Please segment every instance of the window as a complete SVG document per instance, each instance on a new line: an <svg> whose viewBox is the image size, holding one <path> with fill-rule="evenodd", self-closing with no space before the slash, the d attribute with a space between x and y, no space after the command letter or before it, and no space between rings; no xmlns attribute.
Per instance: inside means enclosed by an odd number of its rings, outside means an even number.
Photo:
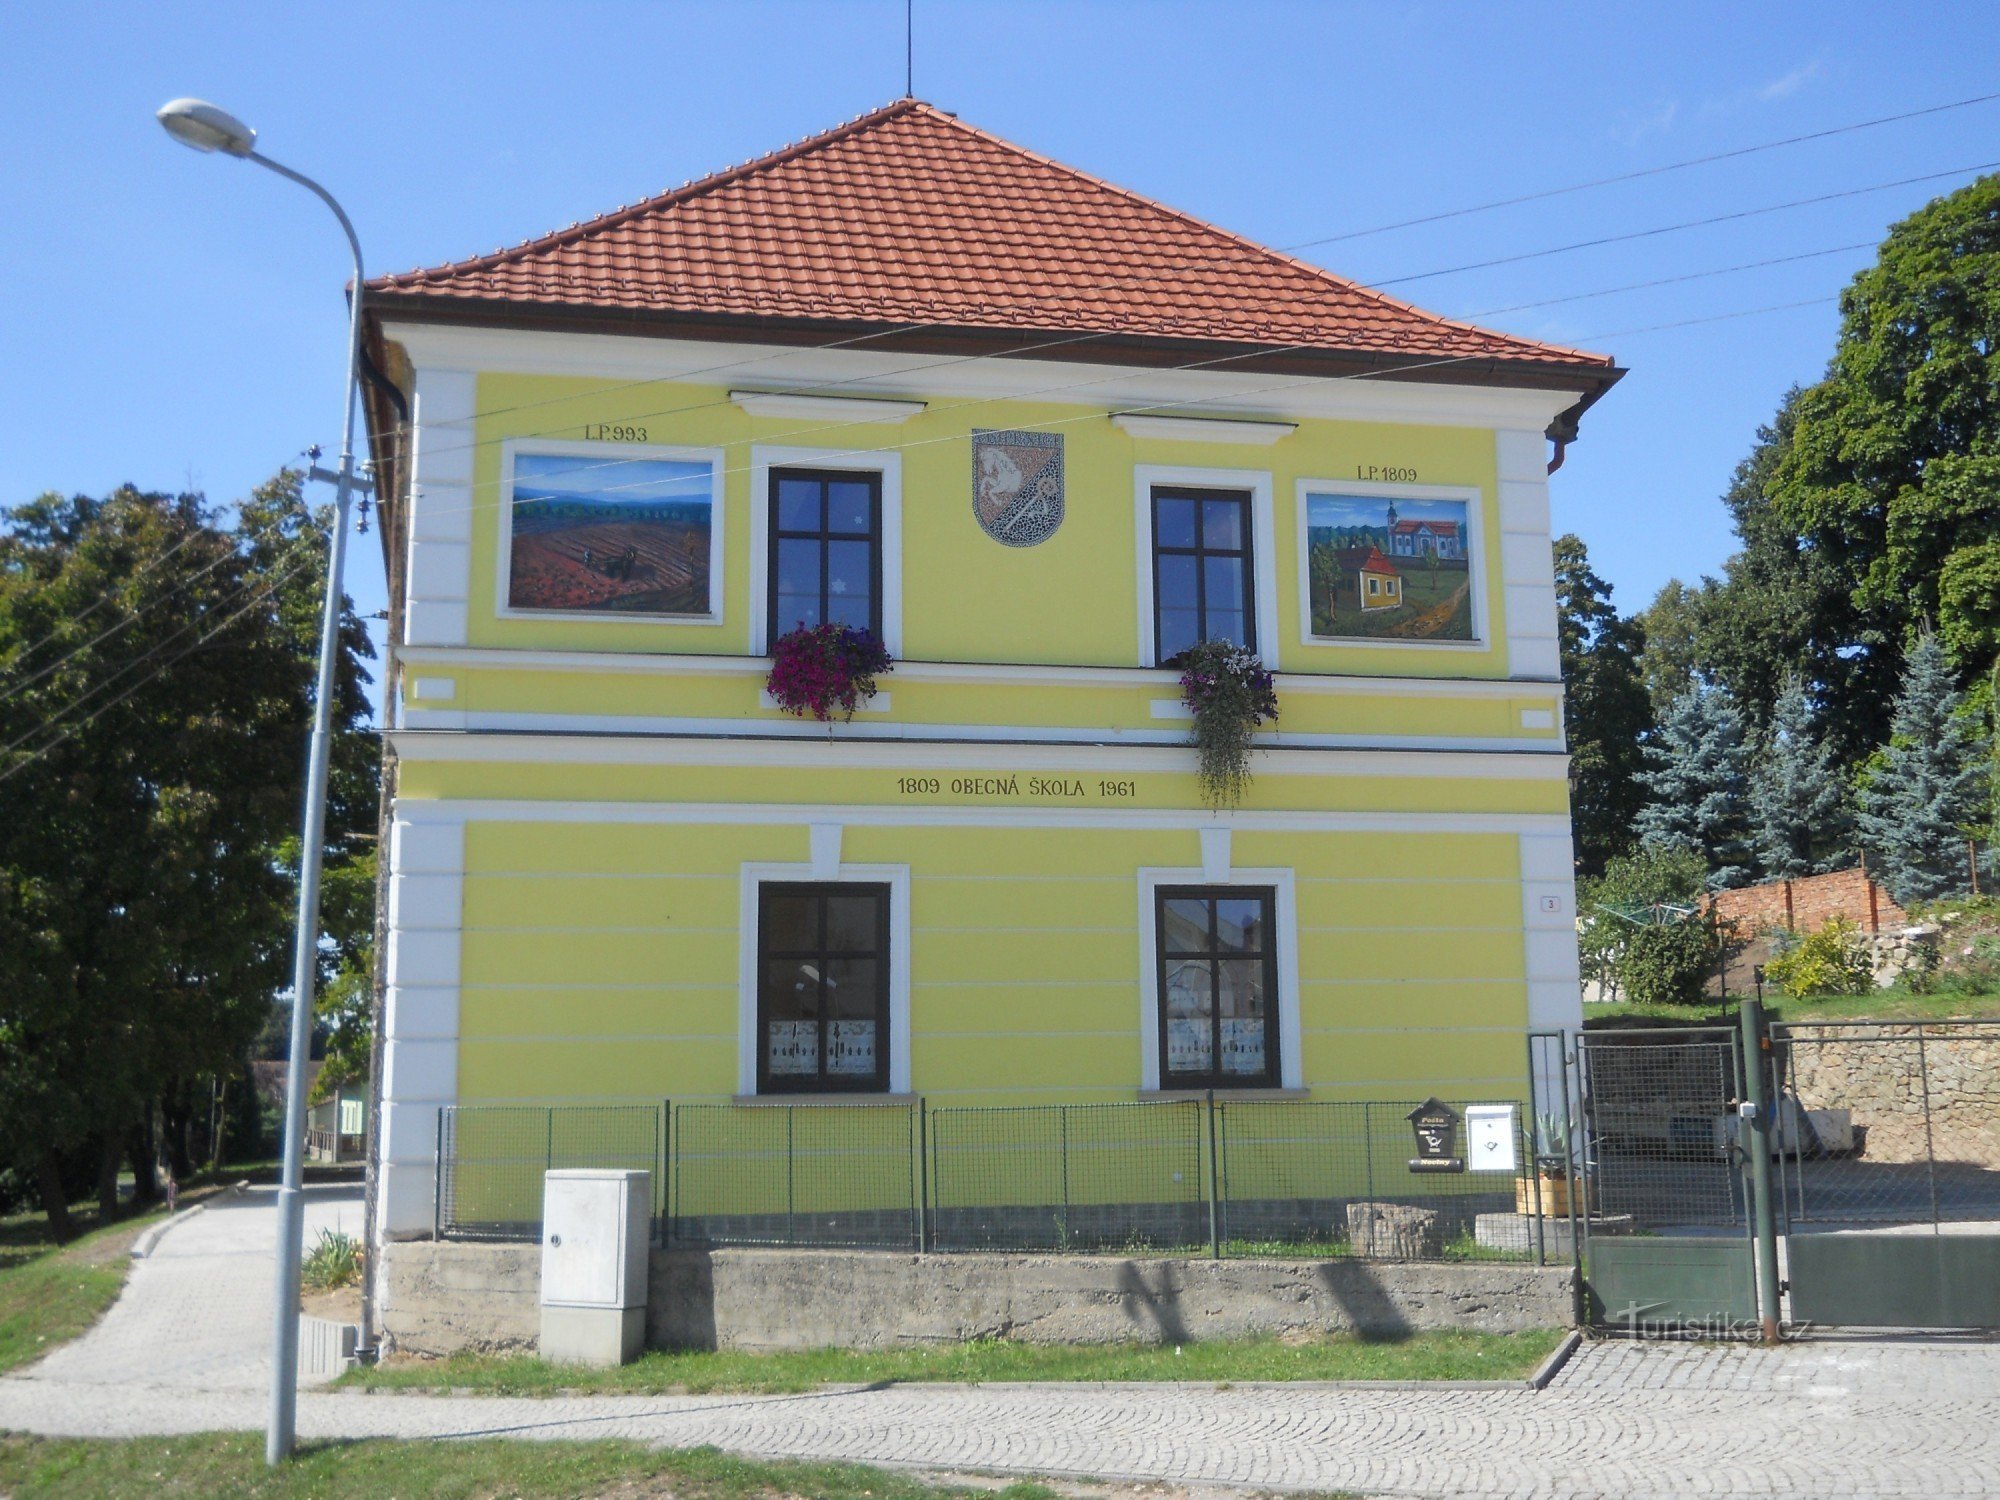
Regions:
<svg viewBox="0 0 2000 1500"><path fill-rule="evenodd" d="M758 1093L885 1092L889 1084L890 998L890 886L885 884L765 882L757 890L757 1089Z"/></svg>
<svg viewBox="0 0 2000 1500"><path fill-rule="evenodd" d="M770 474L767 643L800 625L813 626L831 622L868 630L883 637L881 474L848 470L773 469Z"/></svg>
<svg viewBox="0 0 2000 1500"><path fill-rule="evenodd" d="M1156 486L1152 491L1154 631L1155 661L1166 666L1195 643L1224 638L1250 651L1257 651L1252 591L1252 529L1251 496L1244 492Z"/></svg>
<svg viewBox="0 0 2000 1500"><path fill-rule="evenodd" d="M1160 1085L1165 1088L1272 1087L1281 1081L1273 888L1245 886L1161 886L1155 894L1160 1018Z"/></svg>

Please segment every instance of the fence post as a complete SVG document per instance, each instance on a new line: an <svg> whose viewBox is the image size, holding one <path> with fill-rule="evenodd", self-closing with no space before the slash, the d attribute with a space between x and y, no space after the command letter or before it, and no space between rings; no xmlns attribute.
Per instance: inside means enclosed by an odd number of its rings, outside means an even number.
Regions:
<svg viewBox="0 0 2000 1500"><path fill-rule="evenodd" d="M1924 1026L1920 1024L1915 1028L1916 1033L1926 1146L1926 1164L1929 1196L1932 1215L1934 1236L1941 1234L1939 1199L1935 1167L1935 1157Z"/></svg>
<svg viewBox="0 0 2000 1500"><path fill-rule="evenodd" d="M916 1169L918 1185L916 1222L914 1226L917 1252L921 1254L928 1249L929 1186L927 1169L928 1153L928 1136L924 1098L920 1095L914 1106L916 1114Z"/></svg>
<svg viewBox="0 0 2000 1500"><path fill-rule="evenodd" d="M795 1106L785 1105L786 1131L786 1242L788 1246L796 1244L795 1217L795 1143L794 1138Z"/></svg>
<svg viewBox="0 0 2000 1500"><path fill-rule="evenodd" d="M1221 1259L1218 1208L1222 1192L1217 1138L1218 1132L1218 1117L1214 1092L1211 1088L1207 1093L1207 1111L1209 1158L1209 1184L1210 1188L1208 1208L1210 1244L1212 1259Z"/></svg>
<svg viewBox="0 0 2000 1500"><path fill-rule="evenodd" d="M445 1138L451 1106L443 1106L438 1111L436 1164L434 1186L434 1206L433 1238L436 1242L442 1238L442 1230L446 1167L446 1157Z"/></svg>
<svg viewBox="0 0 2000 1500"><path fill-rule="evenodd" d="M1741 1001L1741 1031L1746 1093L1752 1112L1749 1118L1759 1303L1763 1340L1768 1343L1777 1341L1781 1309L1774 1210L1770 1170L1771 1110L1765 1076L1765 1054L1768 1043L1761 1002L1753 997Z"/></svg>
<svg viewBox="0 0 2000 1500"><path fill-rule="evenodd" d="M658 1182L655 1200L655 1212L658 1219L659 1242L663 1248L671 1242L671 1220L669 1197L672 1186L669 1171L670 1153L672 1137L670 1100L662 1100L659 1107L658 1156Z"/></svg>
<svg viewBox="0 0 2000 1500"><path fill-rule="evenodd" d="M1070 1248L1070 1189L1068 1143L1068 1121L1069 1105L1059 1106L1060 1144L1059 1155L1061 1164L1062 1208L1060 1228L1061 1247L1066 1253Z"/></svg>

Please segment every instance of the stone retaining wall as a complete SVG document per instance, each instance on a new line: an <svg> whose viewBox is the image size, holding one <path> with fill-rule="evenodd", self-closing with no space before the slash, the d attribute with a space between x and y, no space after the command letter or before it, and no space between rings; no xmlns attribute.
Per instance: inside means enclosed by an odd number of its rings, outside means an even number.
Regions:
<svg viewBox="0 0 2000 1500"><path fill-rule="evenodd" d="M996 1336L1041 1343L1180 1342L1264 1334L1391 1333L1453 1328L1498 1332L1568 1325L1573 1312L1570 1270L1517 1264L1204 1259L728 1249L653 1252L647 1342L656 1347L775 1349L901 1346ZM388 1291L381 1322L393 1350L427 1355L534 1348L538 1333L538 1246L402 1241L386 1246Z"/></svg>
<svg viewBox="0 0 2000 1500"><path fill-rule="evenodd" d="M1947 1022L1926 1024L1920 1059L1916 1027L1884 1023L1866 1028L1791 1026L1790 1067L1799 1101L1808 1109L1838 1108L1850 1110L1855 1127L1866 1131L1861 1150L1866 1161L1923 1162L1933 1142L1938 1161L1966 1162L2000 1171L2000 1026L1951 1028ZM1925 1108L1926 1091L1930 1110L1927 1136Z"/></svg>

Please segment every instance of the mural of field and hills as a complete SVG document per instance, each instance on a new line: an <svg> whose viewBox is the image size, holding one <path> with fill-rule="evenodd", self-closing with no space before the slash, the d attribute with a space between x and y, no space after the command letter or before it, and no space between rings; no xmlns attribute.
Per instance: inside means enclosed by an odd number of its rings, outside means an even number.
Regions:
<svg viewBox="0 0 2000 1500"><path fill-rule="evenodd" d="M606 460L574 455L516 454L514 462L508 604L512 609L674 615L710 614L710 550L715 479L708 463L659 459Z"/></svg>
<svg viewBox="0 0 2000 1500"><path fill-rule="evenodd" d="M1417 641L1473 641L1468 504L1461 500L1409 499L1317 493L1306 496L1311 632L1314 637L1391 639Z"/></svg>

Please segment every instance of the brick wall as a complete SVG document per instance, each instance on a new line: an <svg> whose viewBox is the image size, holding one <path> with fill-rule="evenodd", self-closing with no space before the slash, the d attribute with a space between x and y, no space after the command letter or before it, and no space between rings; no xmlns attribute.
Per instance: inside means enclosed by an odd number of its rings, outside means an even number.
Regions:
<svg viewBox="0 0 2000 1500"><path fill-rule="evenodd" d="M1864 866L1850 869L1720 892L1712 900L1719 916L1740 923L1746 936L1758 929L1787 928L1801 933L1819 930L1831 917L1844 916L1868 934L1907 926L1909 916L1867 873Z"/></svg>

